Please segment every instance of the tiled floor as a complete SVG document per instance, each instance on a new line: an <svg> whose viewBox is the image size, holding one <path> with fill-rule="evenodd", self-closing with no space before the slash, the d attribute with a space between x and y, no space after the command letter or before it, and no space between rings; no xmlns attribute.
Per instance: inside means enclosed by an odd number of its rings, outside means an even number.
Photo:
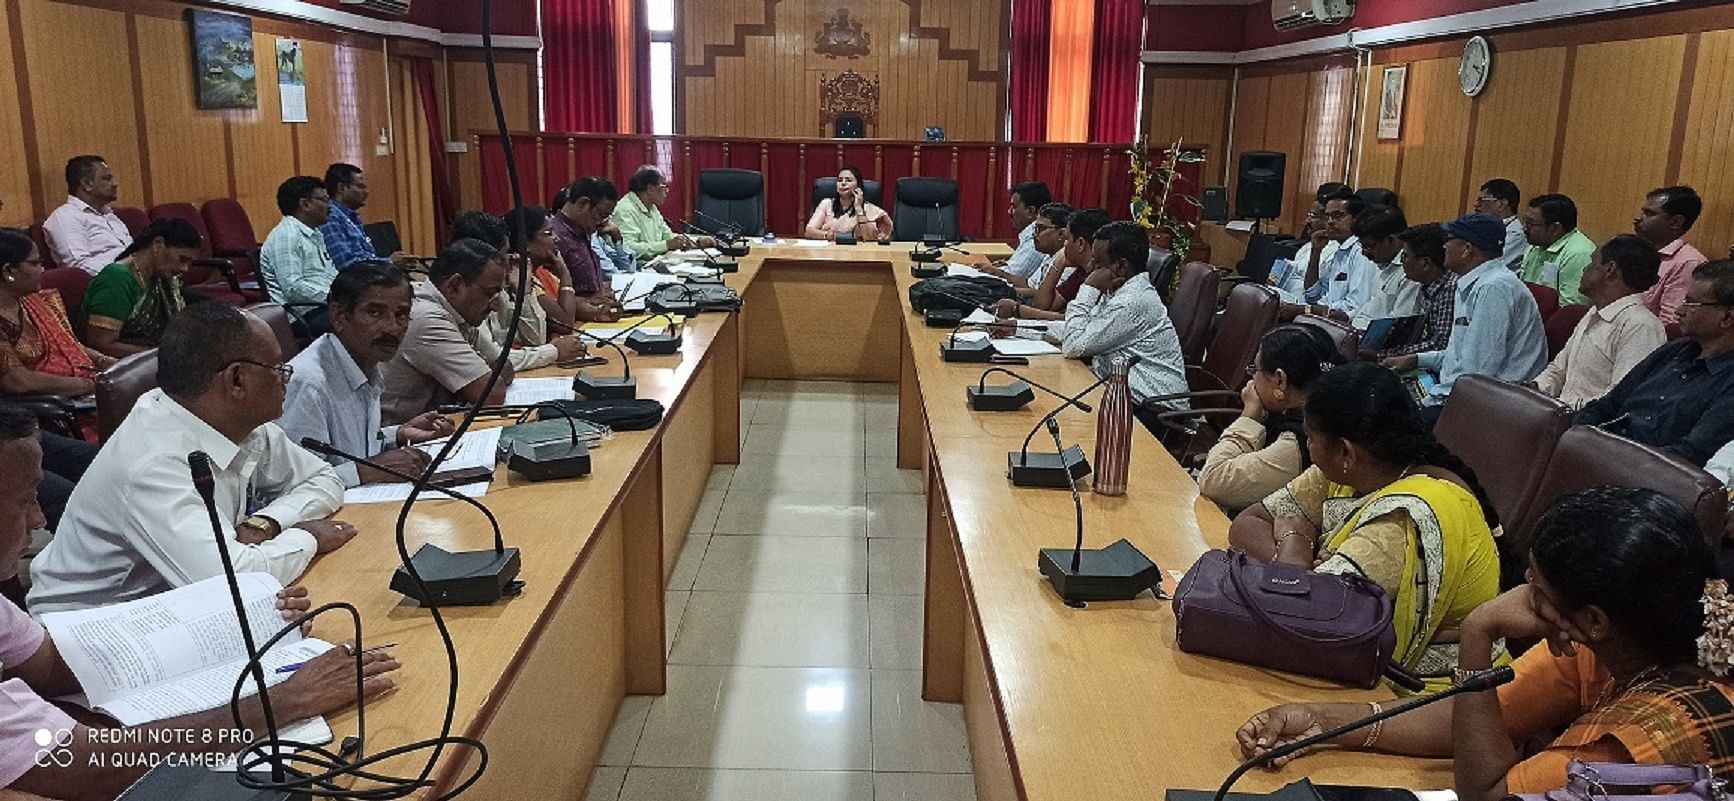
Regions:
<svg viewBox="0 0 1734 801"><path fill-rule="evenodd" d="M739 467L717 467L668 587L668 692L660 697L629 697L622 708L587 795L592 801L968 801L975 794L960 707L921 701L920 676L925 504L920 473L895 468L896 395L894 386L814 382L748 382L742 399L743 451Z"/></svg>

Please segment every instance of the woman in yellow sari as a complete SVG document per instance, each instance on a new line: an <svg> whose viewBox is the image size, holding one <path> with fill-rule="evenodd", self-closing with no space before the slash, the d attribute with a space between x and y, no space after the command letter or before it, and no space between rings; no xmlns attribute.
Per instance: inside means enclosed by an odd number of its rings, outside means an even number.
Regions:
<svg viewBox="0 0 1734 801"><path fill-rule="evenodd" d="M1498 522L1471 470L1436 441L1423 425L1417 406L1395 373L1372 364L1362 363L1332 368L1315 381L1306 402L1304 425L1313 466L1283 488L1241 513L1230 528L1230 545L1259 560L1304 565L1323 573L1361 575L1379 585L1392 598L1396 646L1392 659L1435 689L1449 685L1457 662L1457 628L1473 609L1499 595L1500 560L1493 532Z"/></svg>

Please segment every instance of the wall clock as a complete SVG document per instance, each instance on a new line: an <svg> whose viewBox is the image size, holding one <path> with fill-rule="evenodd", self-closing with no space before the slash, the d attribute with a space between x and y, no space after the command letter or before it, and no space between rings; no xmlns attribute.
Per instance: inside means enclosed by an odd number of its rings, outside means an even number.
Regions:
<svg viewBox="0 0 1734 801"><path fill-rule="evenodd" d="M1491 49L1486 39L1481 36L1474 36L1467 42L1460 63L1458 75L1460 87L1464 94L1470 97L1478 96L1484 89L1489 78L1491 67Z"/></svg>

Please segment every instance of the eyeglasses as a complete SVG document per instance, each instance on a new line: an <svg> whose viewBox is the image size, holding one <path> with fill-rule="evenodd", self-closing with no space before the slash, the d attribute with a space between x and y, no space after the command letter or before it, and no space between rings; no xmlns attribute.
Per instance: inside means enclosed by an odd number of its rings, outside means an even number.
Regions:
<svg viewBox="0 0 1734 801"><path fill-rule="evenodd" d="M248 359L235 359L224 366L235 364L246 364L263 368L276 372L286 381L292 378L294 370L292 366L286 363L270 364Z"/></svg>
<svg viewBox="0 0 1734 801"><path fill-rule="evenodd" d="M1034 227L1034 232L1038 234L1047 231L1057 230L1058 226L1043 223L1038 221Z"/></svg>
<svg viewBox="0 0 1734 801"><path fill-rule="evenodd" d="M1341 210L1327 212L1322 216L1333 221L1338 221L1346 219L1350 216L1348 212Z"/></svg>
<svg viewBox="0 0 1734 801"><path fill-rule="evenodd" d="M1689 308L1697 308L1726 307L1730 305L1725 303L1697 301L1687 299L1681 302L1680 306L1682 309Z"/></svg>

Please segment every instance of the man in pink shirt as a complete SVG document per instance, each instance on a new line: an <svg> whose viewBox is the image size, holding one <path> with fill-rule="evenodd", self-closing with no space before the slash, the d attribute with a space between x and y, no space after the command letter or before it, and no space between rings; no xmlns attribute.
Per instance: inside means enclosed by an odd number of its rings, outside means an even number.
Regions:
<svg viewBox="0 0 1734 801"><path fill-rule="evenodd" d="M1689 186L1672 186L1651 190L1639 214L1633 220L1634 232L1658 250L1662 258L1659 281L1643 294L1643 304L1666 325L1678 325L1679 311L1691 283L1693 270L1707 260L1702 253L1684 240L1684 236L1694 225L1702 210L1702 198Z"/></svg>
<svg viewBox="0 0 1734 801"><path fill-rule="evenodd" d="M112 171L102 156L82 155L69 160L64 171L69 195L67 202L50 214L43 225L54 262L62 266L74 267L95 275L114 262L121 252L132 243L132 237L124 222L112 211L111 204L118 199L118 184Z"/></svg>
<svg viewBox="0 0 1734 801"><path fill-rule="evenodd" d="M147 771L139 754L198 754L214 750L204 735L219 731L227 735L236 728L227 706L146 725L175 736L105 732L99 716L81 713L82 724L45 699L84 692L44 628L8 600L0 599L0 718L0 788L71 801L114 798ZM0 576L14 573L30 531L46 523L36 500L36 487L42 476L36 417L18 407L0 403ZM293 721L345 709L355 702L354 657L339 647L308 662L270 693L277 721ZM373 697L390 689L397 662L387 654L363 654L366 694ZM277 607L290 619L311 607L305 588L288 588L279 593ZM262 708L255 697L242 702L241 716L256 737L264 731Z"/></svg>

